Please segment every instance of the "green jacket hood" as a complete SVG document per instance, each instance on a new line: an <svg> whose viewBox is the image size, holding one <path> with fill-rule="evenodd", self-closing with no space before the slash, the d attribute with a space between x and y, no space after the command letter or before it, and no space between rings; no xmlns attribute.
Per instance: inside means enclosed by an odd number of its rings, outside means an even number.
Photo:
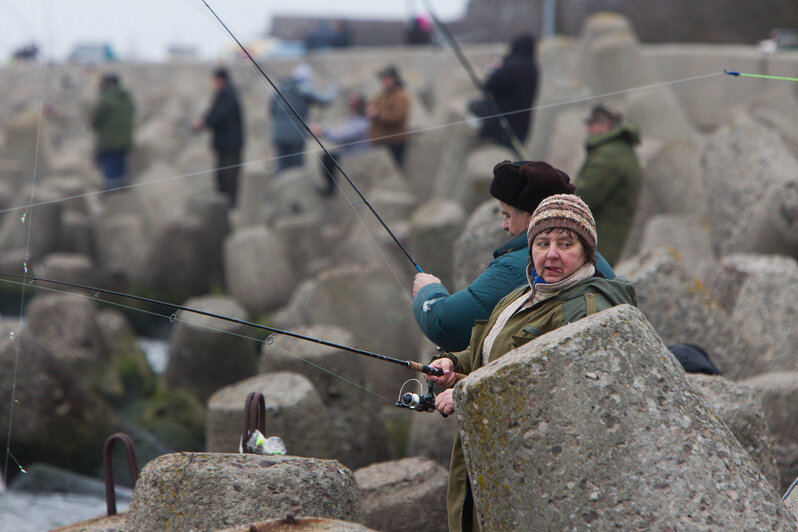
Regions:
<svg viewBox="0 0 798 532"><path fill-rule="evenodd" d="M590 137L586 141L586 147L588 151L606 143L616 140L622 140L632 145L636 145L640 143L641 138L639 128L634 124L628 123L624 123L619 125L607 132Z"/></svg>
<svg viewBox="0 0 798 532"><path fill-rule="evenodd" d="M493 255L494 259L498 257L507 253L517 251L528 247L528 242L526 232L522 233L522 234L515 237L508 242L502 246L493 251Z"/></svg>
<svg viewBox="0 0 798 532"><path fill-rule="evenodd" d="M623 277L616 277L613 279L607 279L600 277L593 277L576 285L570 289L564 290L555 296L554 299L564 299L566 300L581 296L588 292L599 293L605 297L613 306L623 304L631 304L637 307L636 293L633 284Z"/></svg>

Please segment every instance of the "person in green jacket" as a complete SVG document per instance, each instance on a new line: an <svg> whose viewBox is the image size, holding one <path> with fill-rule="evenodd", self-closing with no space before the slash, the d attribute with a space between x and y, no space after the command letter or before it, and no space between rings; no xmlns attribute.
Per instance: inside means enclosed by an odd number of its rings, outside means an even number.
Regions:
<svg viewBox="0 0 798 532"><path fill-rule="evenodd" d="M642 182L642 171L633 147L640 142L639 130L635 125L623 122L623 114L615 108L605 104L594 106L586 122L588 136L586 140L587 155L576 179L578 194L589 206L595 217L598 232L602 240L602 253L612 266L619 260L632 225Z"/></svg>
<svg viewBox="0 0 798 532"><path fill-rule="evenodd" d="M452 394L456 373L468 374L532 340L559 327L613 306L626 303L636 305L636 296L633 286L623 278L604 279L595 267L595 251L598 239L595 222L588 206L576 195L565 194L552 196L543 200L533 214L527 232L531 262L527 269L528 284L512 292L497 305L487 321L478 321L472 331L470 346L466 350L456 353L444 353L429 365L443 369L444 377L426 377L446 389L437 395L435 405L440 414L450 415L455 411ZM463 531L480 530L475 513L459 434L455 440L450 462L447 506L449 531Z"/></svg>
<svg viewBox="0 0 798 532"><path fill-rule="evenodd" d="M104 182L104 189L109 190L127 185L127 170L126 157L133 143L134 103L129 93L121 88L118 77L114 74L105 74L101 80L99 99L92 112L91 123L95 133L95 149L96 161L103 174Z"/></svg>
<svg viewBox="0 0 798 532"><path fill-rule="evenodd" d="M498 206L502 214L502 228L512 239L494 251L492 260L487 267L467 288L450 294L439 278L429 273L417 273L414 280L412 309L415 319L426 336L443 350L452 352L463 350L468 346L471 330L476 320L487 318L497 303L514 289L526 282L526 270L529 256L526 232L531 217L541 200L551 195L574 193L574 188L567 174L542 161L525 161L517 162L503 161L493 168L494 177L490 187L490 194L498 200ZM597 253L597 265L604 277L611 278L615 276L609 264Z"/></svg>

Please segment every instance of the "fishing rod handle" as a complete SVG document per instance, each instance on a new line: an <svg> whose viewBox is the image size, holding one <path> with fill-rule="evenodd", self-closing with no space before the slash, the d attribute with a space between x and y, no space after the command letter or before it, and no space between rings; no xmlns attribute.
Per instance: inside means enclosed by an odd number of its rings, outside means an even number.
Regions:
<svg viewBox="0 0 798 532"><path fill-rule="evenodd" d="M408 365L409 369L423 373L428 375L437 376L443 376L444 372L442 369L438 368L412 361L408 361ZM455 381L458 382L467 376L464 374L455 372Z"/></svg>

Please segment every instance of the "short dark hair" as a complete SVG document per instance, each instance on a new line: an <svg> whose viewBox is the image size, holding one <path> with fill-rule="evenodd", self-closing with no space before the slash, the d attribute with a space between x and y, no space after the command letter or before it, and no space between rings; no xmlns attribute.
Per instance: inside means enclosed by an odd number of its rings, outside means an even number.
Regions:
<svg viewBox="0 0 798 532"><path fill-rule="evenodd" d="M214 72L213 77L227 81L229 80L229 75L227 69L223 67L218 67Z"/></svg>

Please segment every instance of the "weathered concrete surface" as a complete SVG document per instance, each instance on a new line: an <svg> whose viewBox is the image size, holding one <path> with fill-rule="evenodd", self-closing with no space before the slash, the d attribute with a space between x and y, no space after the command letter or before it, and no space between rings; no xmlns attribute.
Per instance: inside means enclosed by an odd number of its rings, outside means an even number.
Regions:
<svg viewBox="0 0 798 532"><path fill-rule="evenodd" d="M169 357L165 373L168 385L181 387L189 391L203 402L217 389L254 375L256 371L256 342L246 337L247 328L240 324L190 312L181 311L175 316L177 323L169 342ZM187 300L184 306L206 312L242 320L247 318L246 311L232 299L221 296L203 296Z"/></svg>
<svg viewBox="0 0 798 532"><path fill-rule="evenodd" d="M447 473L445 469L431 460L416 457L374 464L354 472L359 488L360 498L363 508L365 524L370 527L388 532L435 531L444 532L448 529L445 512L441 510L446 507Z"/></svg>
<svg viewBox="0 0 798 532"><path fill-rule="evenodd" d="M798 372L792 371L763 374L740 382L756 392L761 400L762 405L774 444L774 453L780 473L781 485L780 493L784 492L798 475L798 427L795 422L798 412Z"/></svg>
<svg viewBox="0 0 798 532"><path fill-rule="evenodd" d="M516 158L512 151L505 147L495 145L485 144L477 147L468 153L464 161L464 168L453 188L444 192L441 197L451 198L461 203L465 212L472 212L478 205L491 198L489 190L493 177L493 169L495 165L505 160L512 160Z"/></svg>
<svg viewBox="0 0 798 532"><path fill-rule="evenodd" d="M412 456L421 456L429 458L444 467L448 468L450 463L452 445L457 433L457 422L452 417L444 418L436 413L432 415L419 415L413 413L410 423L410 431L407 444L407 455Z"/></svg>
<svg viewBox="0 0 798 532"><path fill-rule="evenodd" d="M780 490L779 472L774 456L772 440L761 401L755 391L744 384L736 383L722 377L697 374L687 374L688 379L704 396L705 401L718 413L720 418L732 432L768 481L776 490Z"/></svg>
<svg viewBox="0 0 798 532"><path fill-rule="evenodd" d="M332 519L311 517L297 519L292 514L282 519L263 521L252 523L242 526L237 526L223 529L215 532L323 532L327 531L332 532L374 532L373 530L360 524L336 519Z"/></svg>
<svg viewBox="0 0 798 532"><path fill-rule="evenodd" d="M51 529L50 532L125 532L128 530L127 525L127 513L110 516L102 516L72 524L67 526Z"/></svg>
<svg viewBox="0 0 798 532"><path fill-rule="evenodd" d="M640 245L640 252L646 252L661 248L667 249L679 258L680 263L690 268L694 276L706 282L714 272L715 258L711 243L711 237L708 223L703 223L694 216L679 214L653 215L646 224Z"/></svg>
<svg viewBox="0 0 798 532"><path fill-rule="evenodd" d="M756 273L750 274L741 285L732 315L732 320L761 359L760 366L765 371L798 370L798 330L795 325L798 318L798 268L791 268L781 274L770 272Z"/></svg>
<svg viewBox="0 0 798 532"><path fill-rule="evenodd" d="M623 304L544 335L472 374L455 388L455 406L481 528L485 530L555 529L691 529L695 528L793 530L798 524L731 433L690 383L651 325L637 309Z"/></svg>
<svg viewBox="0 0 798 532"><path fill-rule="evenodd" d="M732 325L728 316L718 305L703 283L693 274L684 270L687 266L675 252L657 249L620 264L615 269L617 274L625 276L634 284L640 309L655 328L666 344L689 342L697 344L706 349L713 361L725 375L733 380L761 373L761 355L749 347L738 328Z"/></svg>
<svg viewBox="0 0 798 532"><path fill-rule="evenodd" d="M312 383L302 375L286 372L281 372L255 376L218 390L208 400L208 413L206 419L206 447L209 452L237 452L239 447L247 395L251 392L258 392L264 395L266 410L266 437L277 436L282 439L290 455L323 458L333 458L332 450L326 438L330 431L330 422L328 412Z"/></svg>
<svg viewBox="0 0 798 532"><path fill-rule="evenodd" d="M290 456L271 456L213 453L179 453L161 456L147 464L142 470L136 486L128 515L129 530L189 530L208 531L270 519L284 518L288 513L298 517L314 516L361 522L361 510L354 474L335 461L301 458Z"/></svg>
<svg viewBox="0 0 798 532"><path fill-rule="evenodd" d="M453 276L452 243L462 232L466 214L462 207L457 202L441 199L434 199L423 204L412 213L410 220L409 251L417 263L422 264L425 271L433 273L442 280L444 285L452 286Z"/></svg>

